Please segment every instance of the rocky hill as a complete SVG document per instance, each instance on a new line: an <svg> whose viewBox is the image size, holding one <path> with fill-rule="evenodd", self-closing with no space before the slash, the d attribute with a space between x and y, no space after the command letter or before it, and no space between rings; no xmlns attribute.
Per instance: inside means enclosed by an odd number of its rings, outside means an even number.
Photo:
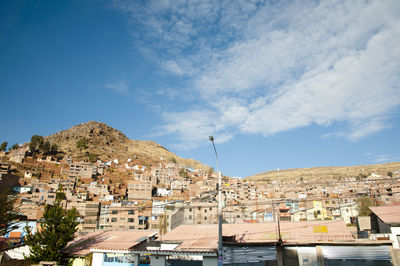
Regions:
<svg viewBox="0 0 400 266"><path fill-rule="evenodd" d="M208 169L208 166L192 159L184 159L169 151L169 150L153 141L148 141L132 140L127 137L121 132L111 127L104 123L93 121L80 124L44 138L51 143L57 144L60 150L73 157L84 159L89 153L97 155L99 159L104 161L116 159L125 160L129 158L143 164L151 165L161 161L176 161L177 163L196 168ZM78 149L77 142L82 139L87 140L87 149Z"/></svg>
<svg viewBox="0 0 400 266"><path fill-rule="evenodd" d="M389 171L393 172L400 169L400 162L394 162L390 163L371 165L363 165L344 167L319 167L309 168L289 169L283 170L269 171L257 174L246 178L246 180L250 180L260 182L266 182L276 180L300 180L300 179L309 181L314 180L318 180L320 181L325 179L328 180L359 176L360 174L365 175L369 175L373 173L380 175L386 176Z"/></svg>

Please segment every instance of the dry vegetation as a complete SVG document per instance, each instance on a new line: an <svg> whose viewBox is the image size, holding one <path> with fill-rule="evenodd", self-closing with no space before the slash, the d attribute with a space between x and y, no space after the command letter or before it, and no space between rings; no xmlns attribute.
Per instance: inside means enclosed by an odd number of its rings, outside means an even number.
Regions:
<svg viewBox="0 0 400 266"><path fill-rule="evenodd" d="M394 162L390 163L371 165L364 165L344 167L316 167L312 168L290 169L277 171L269 171L257 174L246 178L248 180L250 180L262 182L266 181L266 182L275 180L279 181L292 180L298 180L302 179L306 181L316 180L339 179L351 177L355 177L361 174L368 175L374 173L385 176L390 170L392 172L400 169L400 162Z"/></svg>
<svg viewBox="0 0 400 266"><path fill-rule="evenodd" d="M75 158L79 158L83 159L87 158L87 154L90 153L97 155L99 159L104 161L111 160L118 158L122 162L129 158L139 164L150 165L154 165L161 161L161 157L165 161L176 161L177 163L196 168L208 169L208 166L192 159L185 159L180 157L153 141L148 141L132 140L127 137L121 132L103 123L91 121L86 123L80 124L68 129L49 136L45 138L47 140L58 145L59 149ZM87 140L87 148L82 150L77 147L77 142L83 138Z"/></svg>

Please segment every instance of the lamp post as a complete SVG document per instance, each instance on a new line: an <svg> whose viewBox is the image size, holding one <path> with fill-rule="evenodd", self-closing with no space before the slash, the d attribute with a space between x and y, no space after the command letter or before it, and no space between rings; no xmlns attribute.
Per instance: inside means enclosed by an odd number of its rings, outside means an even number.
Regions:
<svg viewBox="0 0 400 266"><path fill-rule="evenodd" d="M216 166L218 174L218 265L221 266L223 265L222 238L222 207L221 188L221 173L219 170L218 161L218 157L216 149L214 142L214 138L213 136L209 136L209 140L212 142L216 158Z"/></svg>

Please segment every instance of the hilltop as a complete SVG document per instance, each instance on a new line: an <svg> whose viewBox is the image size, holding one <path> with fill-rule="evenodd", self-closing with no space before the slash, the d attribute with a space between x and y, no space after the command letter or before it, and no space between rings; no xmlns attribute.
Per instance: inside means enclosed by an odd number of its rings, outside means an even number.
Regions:
<svg viewBox="0 0 400 266"><path fill-rule="evenodd" d="M373 173L384 176L390 171L392 172L400 169L400 162L393 162L389 163L372 165L363 165L343 167L324 167L302 168L269 171L260 173L252 176L246 177L246 180L249 180L259 182L266 182L276 180L276 181L295 180L300 180L300 179L309 181L316 180L322 181L325 180L331 180L359 176L360 174L365 175L369 175Z"/></svg>
<svg viewBox="0 0 400 266"><path fill-rule="evenodd" d="M111 127L104 123L93 121L80 124L46 137L44 138L51 143L54 143L65 153L75 158L86 158L88 153L95 154L101 160L106 161L116 159L125 160L129 158L143 164L151 165L161 161L171 161L191 167L206 169L210 167L192 159L185 159L178 156L159 144L153 141L132 140L120 131ZM87 140L87 148L81 151L77 146L77 142L82 139Z"/></svg>

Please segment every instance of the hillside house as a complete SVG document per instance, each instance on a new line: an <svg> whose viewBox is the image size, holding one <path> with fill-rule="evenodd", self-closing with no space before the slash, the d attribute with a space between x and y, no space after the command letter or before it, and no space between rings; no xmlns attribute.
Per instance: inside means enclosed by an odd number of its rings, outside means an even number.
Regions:
<svg viewBox="0 0 400 266"><path fill-rule="evenodd" d="M3 177L1 176L9 174L10 170L10 165L9 163L5 163L1 162L0 165L0 177Z"/></svg>

